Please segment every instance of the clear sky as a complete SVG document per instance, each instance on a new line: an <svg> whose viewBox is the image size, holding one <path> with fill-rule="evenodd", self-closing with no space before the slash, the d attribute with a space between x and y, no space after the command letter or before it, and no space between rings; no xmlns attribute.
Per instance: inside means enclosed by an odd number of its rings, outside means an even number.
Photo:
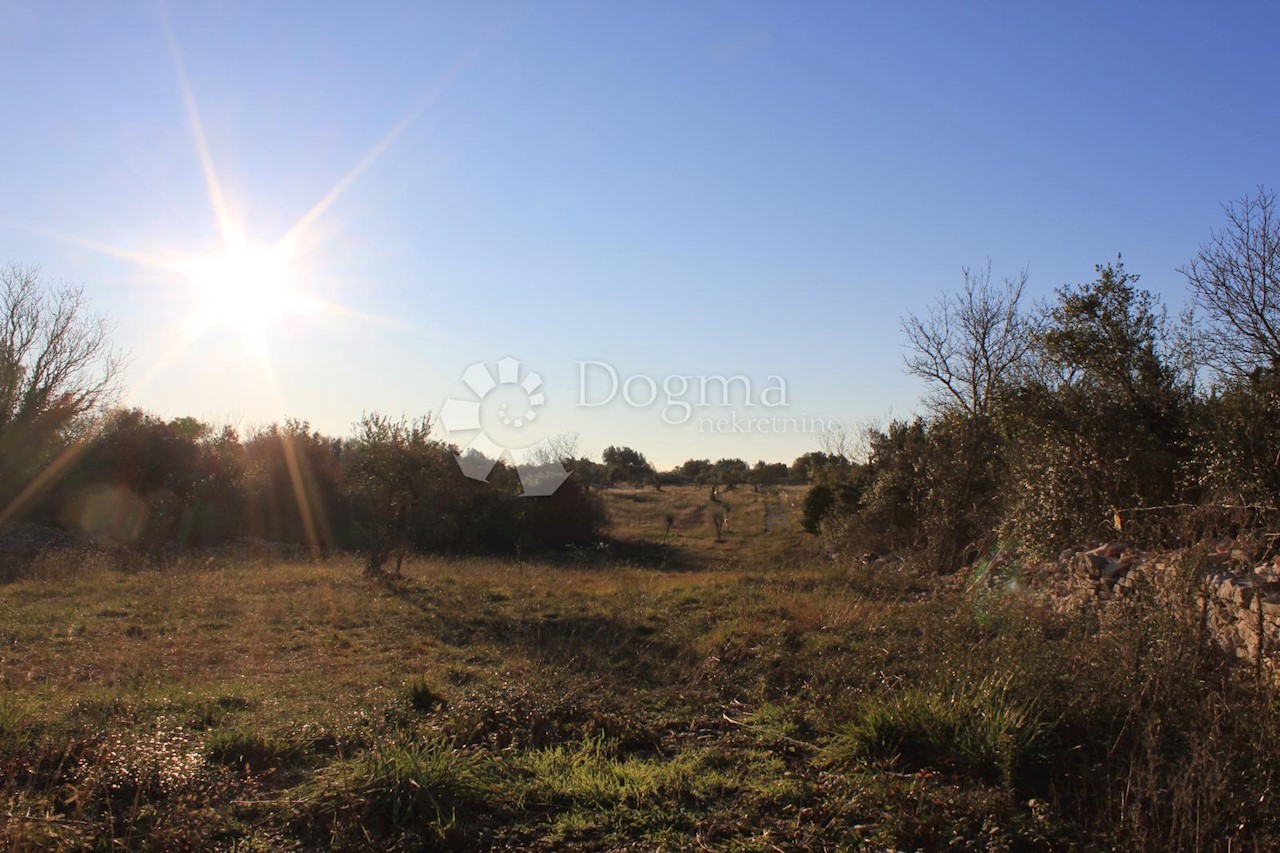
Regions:
<svg viewBox="0 0 1280 853"><path fill-rule="evenodd" d="M248 426L292 415L339 435L363 412L439 413L446 399L472 396L459 380L469 364L513 357L542 376L545 401L526 437L576 430L586 451L631 444L664 466L692 457L788 460L818 445L812 433L733 434L701 417L802 415L851 421L915 412L921 387L902 372L900 315L961 284L961 268L992 262L997 278L1028 266L1034 295L1093 278L1093 266L1123 252L1127 267L1176 309L1186 298L1178 268L1221 221L1220 203L1280 180L1278 7L1274 4L577 2L513 3L77 3L1 0L0 263L39 264L49 278L83 285L93 305L116 320L118 343L131 354L126 401L166 416L189 415ZM580 407L579 361L607 362L620 376L747 376L756 406L706 406L680 427L662 422L662 405ZM761 407L759 391L774 375L786 384L786 407ZM265 274L263 257L289 234L287 258ZM589 403L610 390L595 365Z"/></svg>

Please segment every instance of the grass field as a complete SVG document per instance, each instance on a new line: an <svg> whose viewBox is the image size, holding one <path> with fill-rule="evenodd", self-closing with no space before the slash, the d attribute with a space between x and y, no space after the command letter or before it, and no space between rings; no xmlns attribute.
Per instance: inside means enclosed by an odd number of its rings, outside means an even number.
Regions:
<svg viewBox="0 0 1280 853"><path fill-rule="evenodd" d="M891 567L827 561L799 527L798 490L732 490L713 503L704 489L609 492L613 545L531 560L419 558L395 584L367 580L355 559L278 565L202 557L150 571L107 557L80 567L52 559L37 577L0 586L0 849L727 849L908 849L995 850L1217 843L1234 837L1243 849L1275 840L1273 807L1265 793L1277 743L1272 698L1206 665L1175 627L1150 618L1116 630L1050 616L1021 596L934 586ZM1152 734L1149 716L1171 706L1179 713ZM709 518L730 505L721 542Z"/></svg>

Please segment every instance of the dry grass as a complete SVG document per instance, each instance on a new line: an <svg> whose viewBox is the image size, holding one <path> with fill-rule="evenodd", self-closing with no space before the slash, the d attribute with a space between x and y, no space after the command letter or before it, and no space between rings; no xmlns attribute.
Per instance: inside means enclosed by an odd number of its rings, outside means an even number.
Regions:
<svg viewBox="0 0 1280 853"><path fill-rule="evenodd" d="M822 561L796 527L763 532L764 497L745 489L725 494L734 520L721 544L709 524L677 526L672 544L661 546L666 511L693 519L707 492L667 489L660 493L610 492L616 542L612 550L530 560L422 559L408 565L403 583L370 582L357 561L259 565L197 561L139 572L119 560L46 566L43 577L0 585L0 849L340 849L502 846L526 849L867 849L1264 848L1280 837L1267 789L1280 757L1272 699L1203 659L1171 620L1144 616L1107 633L1051 616L1018 595L974 599L895 574Z"/></svg>
<svg viewBox="0 0 1280 853"><path fill-rule="evenodd" d="M797 556L810 556L816 552L816 543L801 529L802 507L806 486L766 486L757 491L752 486L740 486L728 491L719 490L718 501L711 500L710 487L668 486L661 490L620 488L606 490L604 494L614 536L635 547L660 549L664 540L667 512L676 515L669 543L669 558L700 566L719 563L737 566L772 566L785 557L790 563ZM712 517L718 512L725 513L726 522L721 541L717 541Z"/></svg>

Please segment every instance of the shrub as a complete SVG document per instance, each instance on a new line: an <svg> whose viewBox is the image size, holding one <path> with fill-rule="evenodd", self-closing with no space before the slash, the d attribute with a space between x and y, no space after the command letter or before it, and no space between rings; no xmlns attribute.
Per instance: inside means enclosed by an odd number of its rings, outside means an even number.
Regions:
<svg viewBox="0 0 1280 853"><path fill-rule="evenodd" d="M525 544L533 547L562 548L567 545L579 545L597 541L607 522L607 515L603 498L591 491L572 475L550 496L534 498L511 498L520 502L525 526Z"/></svg>
<svg viewBox="0 0 1280 853"><path fill-rule="evenodd" d="M831 487L822 483L813 485L806 493L803 506L802 528L808 533L815 534L819 532L821 523L824 518L836 503L835 495Z"/></svg>

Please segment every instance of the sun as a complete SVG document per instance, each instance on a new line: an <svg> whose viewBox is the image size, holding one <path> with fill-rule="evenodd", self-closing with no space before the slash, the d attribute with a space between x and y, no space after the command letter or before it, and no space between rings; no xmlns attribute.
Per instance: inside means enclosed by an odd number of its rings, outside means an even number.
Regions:
<svg viewBox="0 0 1280 853"><path fill-rule="evenodd" d="M240 245L212 255L194 259L185 264L184 272L197 297L196 321L201 327L228 326L235 327L246 333L259 333L285 316L306 310L310 302L298 289L295 270L287 253L279 248L264 250Z"/></svg>

